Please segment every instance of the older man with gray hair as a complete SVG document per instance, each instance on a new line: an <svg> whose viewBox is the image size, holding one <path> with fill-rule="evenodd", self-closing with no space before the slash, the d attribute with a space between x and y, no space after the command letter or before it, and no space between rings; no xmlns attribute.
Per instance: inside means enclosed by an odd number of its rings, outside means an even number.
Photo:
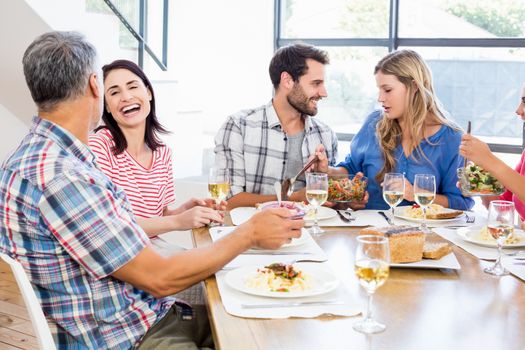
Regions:
<svg viewBox="0 0 525 350"><path fill-rule="evenodd" d="M300 235L303 220L290 220L291 212L282 208L260 213L228 236L208 247L185 252L169 257L162 257L153 250L146 235L133 218L131 208L123 191L115 186L97 167L94 156L87 145L89 132L99 122L104 92L100 82L95 49L80 34L72 32L49 32L35 39L25 52L23 62L26 81L38 109L29 133L0 169L0 251L21 262L27 273L49 322L56 344L61 348L125 349L136 347L143 349L163 348L186 349L212 345L207 319L200 317L191 321L183 320L173 298L168 296L187 288L215 272L236 256L251 247L276 248Z"/></svg>

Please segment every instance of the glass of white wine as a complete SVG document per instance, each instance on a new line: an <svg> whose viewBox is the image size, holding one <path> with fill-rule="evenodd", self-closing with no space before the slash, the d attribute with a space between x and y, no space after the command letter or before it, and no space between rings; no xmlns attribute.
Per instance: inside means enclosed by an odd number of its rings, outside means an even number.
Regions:
<svg viewBox="0 0 525 350"><path fill-rule="evenodd" d="M383 197L386 203L390 206L392 214L392 223L394 223L394 208L403 200L404 196L405 184L404 175L400 173L386 173L384 177L383 184Z"/></svg>
<svg viewBox="0 0 525 350"><path fill-rule="evenodd" d="M388 238L376 235L364 235L357 237L357 245L355 257L355 272L360 284L366 291L368 295L368 300L366 312L364 319L354 324L353 328L357 331L368 334L381 332L385 330L386 326L378 322L372 318L372 301L374 292L384 284L389 275L389 265L390 259Z"/></svg>
<svg viewBox="0 0 525 350"><path fill-rule="evenodd" d="M209 196L213 199L218 206L222 201L226 199L228 194L230 190L230 184L229 180L228 169L224 169L213 167L209 170L208 184L208 188ZM217 225L217 223L210 223L211 226Z"/></svg>
<svg viewBox="0 0 525 350"><path fill-rule="evenodd" d="M328 178L327 174L321 173L306 173L306 197L308 201L314 208L314 225L310 228L310 233L314 236L318 235L324 232L318 225L318 210L321 205L325 203L328 197Z"/></svg>
<svg viewBox="0 0 525 350"><path fill-rule="evenodd" d="M485 272L497 276L507 275L508 271L501 265L501 249L506 240L514 231L514 212L515 210L514 203L509 201L496 200L490 202L488 214L487 229L493 238L497 240L498 257L494 265L484 269Z"/></svg>
<svg viewBox="0 0 525 350"><path fill-rule="evenodd" d="M414 197L417 204L422 208L423 214L423 220L421 224L421 230L424 232L429 232L428 228L426 224L426 213L427 209L433 202L435 198L436 194L436 185L435 176L430 174L416 174L414 184Z"/></svg>

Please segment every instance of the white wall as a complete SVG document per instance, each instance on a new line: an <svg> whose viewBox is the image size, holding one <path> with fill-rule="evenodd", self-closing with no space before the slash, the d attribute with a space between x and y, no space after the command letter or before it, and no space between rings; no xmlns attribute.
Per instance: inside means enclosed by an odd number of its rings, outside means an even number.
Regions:
<svg viewBox="0 0 525 350"><path fill-rule="evenodd" d="M22 139L28 132L28 126L18 118L16 117L8 110L2 105L0 103L0 122L2 126L1 130L0 135L2 141L0 144L0 163L16 148Z"/></svg>
<svg viewBox="0 0 525 350"><path fill-rule="evenodd" d="M174 133L166 138L174 153L174 173L177 178L202 175L203 149L209 153L213 145L213 137L227 116L241 109L250 108L264 104L271 98L272 89L268 73L268 65L273 53L273 1L268 0L258 1L232 0L196 0L192 1L170 1L168 72L161 72L147 58L145 71L154 83L158 97L157 104L159 120ZM16 29L16 35L9 35L4 42L8 43L12 38L18 43L24 28L35 23L42 27L34 33L29 33L22 45L24 49L35 36L51 28L61 30L80 30L96 45L103 64L117 58L129 57L130 53L119 50L117 44L118 32L116 23L111 16L94 14L82 14L84 0L25 0L38 11L38 16L21 18L13 9L13 4L0 7L11 27ZM16 81L22 80L20 59L11 60L6 71L18 71ZM13 98L20 95L19 91L26 89L22 105L33 110L33 105L26 88L22 86L14 94ZM19 118L28 122L30 113L19 113L9 108ZM2 125L13 124L10 119L0 115ZM12 132L4 128L0 132L1 137ZM15 1L14 4L26 4L25 1ZM2 25L4 34L10 29ZM7 152L0 145L0 154Z"/></svg>
<svg viewBox="0 0 525 350"><path fill-rule="evenodd" d="M174 134L171 145L174 152L175 177L183 177L201 175L202 150L213 146L213 136L227 116L241 109L254 107L267 103L272 95L272 88L268 73L268 66L273 53L273 1L224 0L220 1L204 0L170 2L171 12L169 47L169 68L177 82L171 99L158 99L159 117ZM168 119L161 115L165 111L169 115Z"/></svg>

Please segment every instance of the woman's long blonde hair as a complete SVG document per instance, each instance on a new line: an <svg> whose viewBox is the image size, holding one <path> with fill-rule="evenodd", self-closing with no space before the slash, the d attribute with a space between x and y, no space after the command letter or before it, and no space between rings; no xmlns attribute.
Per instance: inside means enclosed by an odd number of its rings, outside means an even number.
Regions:
<svg viewBox="0 0 525 350"><path fill-rule="evenodd" d="M431 73L427 65L419 54L411 50L398 50L390 53L380 60L375 67L374 75L380 71L384 74L396 76L399 81L404 84L407 90L405 105L404 119L406 128L412 136L409 146L412 154L416 152L426 159L419 143L424 139L428 140L424 135L426 117L432 118L433 122L450 126L459 131L459 127L446 118L438 100L434 92ZM394 152L401 140L401 128L398 121L383 117L377 124L376 131L380 146L384 159L384 166L376 176L378 182L382 181L385 173L390 172L396 167Z"/></svg>

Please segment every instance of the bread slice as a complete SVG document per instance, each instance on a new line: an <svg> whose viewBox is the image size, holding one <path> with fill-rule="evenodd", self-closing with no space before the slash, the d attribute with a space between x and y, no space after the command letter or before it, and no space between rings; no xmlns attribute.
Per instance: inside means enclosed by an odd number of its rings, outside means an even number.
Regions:
<svg viewBox="0 0 525 350"><path fill-rule="evenodd" d="M449 254L452 250L451 246L447 243L443 242L425 242L423 248L423 258L428 259L439 259Z"/></svg>
<svg viewBox="0 0 525 350"><path fill-rule="evenodd" d="M450 219L455 218L463 214L463 211L454 210L454 211L441 212L433 213L428 213L427 215L427 219Z"/></svg>
<svg viewBox="0 0 525 350"><path fill-rule="evenodd" d="M425 234L416 227L408 226L390 226L386 227L370 227L362 229L359 233L361 235L369 234L385 236L389 238L390 261L393 263L405 263L414 262L422 260L422 255L425 238Z"/></svg>

